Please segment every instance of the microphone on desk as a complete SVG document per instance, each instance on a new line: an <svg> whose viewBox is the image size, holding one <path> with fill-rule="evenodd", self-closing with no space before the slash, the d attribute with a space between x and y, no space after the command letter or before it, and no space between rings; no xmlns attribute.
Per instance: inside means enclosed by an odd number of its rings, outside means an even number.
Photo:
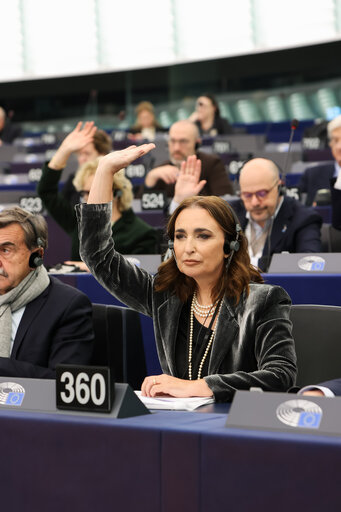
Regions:
<svg viewBox="0 0 341 512"><path fill-rule="evenodd" d="M278 188L278 197L274 213L273 214L270 219L270 223L264 247L267 245L267 255L262 257L261 259L265 264L263 272L267 273L271 262L271 236L274 222L275 218L275 214L278 207L279 203L281 197L286 195L286 178L287 170L289 159L289 154L291 151L291 149L294 133L298 126L300 122L296 119L292 119L291 124L291 129L289 138L288 149L282 173L281 183ZM285 229L281 229L284 234L287 228L285 225Z"/></svg>

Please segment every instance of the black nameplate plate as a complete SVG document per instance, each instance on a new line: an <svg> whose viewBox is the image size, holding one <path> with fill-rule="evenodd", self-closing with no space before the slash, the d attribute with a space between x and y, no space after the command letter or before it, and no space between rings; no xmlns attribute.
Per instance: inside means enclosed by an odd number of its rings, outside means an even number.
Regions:
<svg viewBox="0 0 341 512"><path fill-rule="evenodd" d="M231 153L231 145L229 141L225 140L226 141L214 141L213 146L213 151L219 154Z"/></svg>
<svg viewBox="0 0 341 512"><path fill-rule="evenodd" d="M256 430L268 430L273 431L321 435L332 435L341 436L341 398L337 397L307 396L288 393L245 391L236 391L226 422L226 428L242 428Z"/></svg>
<svg viewBox="0 0 341 512"><path fill-rule="evenodd" d="M113 406L115 385L109 367L103 367L72 365L58 365L56 368L56 405L58 409L79 411L102 412L110 412Z"/></svg>
<svg viewBox="0 0 341 512"><path fill-rule="evenodd" d="M43 204L41 198L37 196L21 196L19 199L19 206L33 214L41 214L43 211Z"/></svg>
<svg viewBox="0 0 341 512"><path fill-rule="evenodd" d="M126 167L125 172L126 176L130 179L137 178L144 178L146 173L145 165L141 164L137 164L135 165L130 165Z"/></svg>
<svg viewBox="0 0 341 512"><path fill-rule="evenodd" d="M149 210L164 209L165 205L165 194L162 192L153 192L149 193L145 193L142 195L141 204L143 210Z"/></svg>

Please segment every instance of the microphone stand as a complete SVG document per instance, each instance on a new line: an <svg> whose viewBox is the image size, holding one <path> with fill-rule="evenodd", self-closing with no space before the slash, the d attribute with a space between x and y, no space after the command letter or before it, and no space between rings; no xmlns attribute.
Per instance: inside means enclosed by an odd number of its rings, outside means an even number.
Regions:
<svg viewBox="0 0 341 512"><path fill-rule="evenodd" d="M291 149L294 133L300 122L296 119L293 119L291 123L291 131L289 139L288 150L286 156L285 163L283 169L282 179L283 183L282 188L282 194L285 195L286 185L286 178L288 162L289 156ZM266 264L265 269L263 272L267 273L270 265L271 259L271 235L273 227L275 217L276 209L274 213L271 217L269 229L265 244L268 243L267 249ZM279 203L280 197L279 195L276 210Z"/></svg>

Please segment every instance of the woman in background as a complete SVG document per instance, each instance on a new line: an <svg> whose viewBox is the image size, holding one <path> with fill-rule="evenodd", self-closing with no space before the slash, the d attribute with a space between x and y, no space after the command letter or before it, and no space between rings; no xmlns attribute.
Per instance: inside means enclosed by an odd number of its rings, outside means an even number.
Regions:
<svg viewBox="0 0 341 512"><path fill-rule="evenodd" d="M196 102L196 111L190 116L189 120L193 122L197 125L201 136L206 135L213 137L217 135L232 134L233 130L228 121L220 116L220 110L217 102L214 96L210 94L204 94L198 98Z"/></svg>
<svg viewBox="0 0 341 512"><path fill-rule="evenodd" d="M123 254L154 254L157 250L157 234L154 228L147 224L134 213L131 206L133 201L132 184L125 176L123 169L114 176L110 186L110 190L114 198L111 219L110 218L112 234L118 247ZM49 197L49 213L71 238L71 261L67 261L68 264L75 264L83 270L87 270L86 266L80 261L77 222L74 206L70 203L58 189L57 185L51 185L49 189L46 184L44 191L45 197ZM74 186L78 193L81 201L87 201L89 193L100 159L87 162L78 170L73 181ZM45 186L44 181L41 186Z"/></svg>
<svg viewBox="0 0 341 512"><path fill-rule="evenodd" d="M136 120L133 126L129 129L129 133L128 137L132 140L139 140L144 139L153 141L157 132L165 132L164 128L158 123L155 117L154 109L153 104L147 101L143 101L138 104L135 110L136 114Z"/></svg>

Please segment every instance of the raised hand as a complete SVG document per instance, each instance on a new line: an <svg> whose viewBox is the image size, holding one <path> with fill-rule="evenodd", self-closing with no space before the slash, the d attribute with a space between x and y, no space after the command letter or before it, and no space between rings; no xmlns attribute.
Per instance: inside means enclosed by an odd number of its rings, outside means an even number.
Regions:
<svg viewBox="0 0 341 512"><path fill-rule="evenodd" d="M100 162L98 168L102 172L109 172L113 175L121 169L127 166L137 159L143 156L155 148L155 144L151 143L138 146L134 145L119 151L115 151L103 157Z"/></svg>
<svg viewBox="0 0 341 512"><path fill-rule="evenodd" d="M179 203L186 198L190 197L194 195L198 195L205 185L207 180L200 180L201 170L201 161L194 155L187 157L187 161L182 162L180 170L175 186L174 194L174 198L173 198L176 203Z"/></svg>
<svg viewBox="0 0 341 512"><path fill-rule="evenodd" d="M94 135L97 129L93 121L89 122L85 122L84 126L82 127L83 122L79 122L74 130L67 135L63 141L60 147L67 151L71 153L78 151L88 144L93 141Z"/></svg>
<svg viewBox="0 0 341 512"><path fill-rule="evenodd" d="M101 158L92 184L88 200L88 204L105 203L112 201L112 191L113 175L121 169L132 163L136 159L146 154L156 146L152 143L137 146L132 146L120 151L115 151Z"/></svg>
<svg viewBox="0 0 341 512"><path fill-rule="evenodd" d="M85 146L93 141L93 138L97 128L92 121L90 122L86 122L82 128L82 122L78 123L74 130L67 135L51 160L49 164L49 168L56 170L61 170L66 164L68 160L72 153L81 150Z"/></svg>

